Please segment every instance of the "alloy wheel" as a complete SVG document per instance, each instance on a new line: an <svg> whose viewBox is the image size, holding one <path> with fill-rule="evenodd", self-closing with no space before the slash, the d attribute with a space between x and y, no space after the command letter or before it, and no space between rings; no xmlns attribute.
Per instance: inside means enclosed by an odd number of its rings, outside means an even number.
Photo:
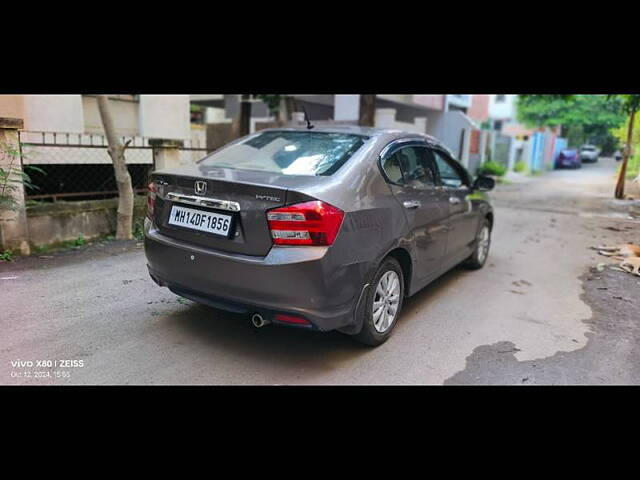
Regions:
<svg viewBox="0 0 640 480"><path fill-rule="evenodd" d="M479 236L478 243L478 261L481 265L484 262L488 254L490 243L490 232L489 228L486 224L482 229Z"/></svg>
<svg viewBox="0 0 640 480"><path fill-rule="evenodd" d="M399 307L401 290L399 275L394 270L389 270L381 276L376 289L373 304L373 325L377 332L382 333L386 332L393 323Z"/></svg>

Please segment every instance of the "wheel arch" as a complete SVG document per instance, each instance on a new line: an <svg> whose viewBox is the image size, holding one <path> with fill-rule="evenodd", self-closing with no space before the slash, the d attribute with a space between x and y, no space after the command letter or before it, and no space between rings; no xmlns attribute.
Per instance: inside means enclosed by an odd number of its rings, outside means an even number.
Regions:
<svg viewBox="0 0 640 480"><path fill-rule="evenodd" d="M412 265L412 259L410 254L405 248L401 247L397 247L386 254L385 258L391 257L397 260L401 267L403 275L404 285L404 295L407 296L410 289L413 268Z"/></svg>
<svg viewBox="0 0 640 480"><path fill-rule="evenodd" d="M491 230L493 230L494 220L494 215L492 211L488 211L485 215L485 217L489 222L490 231Z"/></svg>

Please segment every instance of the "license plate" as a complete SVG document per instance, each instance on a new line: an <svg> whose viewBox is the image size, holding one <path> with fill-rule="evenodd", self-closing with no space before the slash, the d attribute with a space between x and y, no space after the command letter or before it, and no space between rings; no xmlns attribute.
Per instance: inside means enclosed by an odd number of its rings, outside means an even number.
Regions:
<svg viewBox="0 0 640 480"><path fill-rule="evenodd" d="M228 237L232 224L233 219L231 215L227 215L173 205L168 224L222 236Z"/></svg>

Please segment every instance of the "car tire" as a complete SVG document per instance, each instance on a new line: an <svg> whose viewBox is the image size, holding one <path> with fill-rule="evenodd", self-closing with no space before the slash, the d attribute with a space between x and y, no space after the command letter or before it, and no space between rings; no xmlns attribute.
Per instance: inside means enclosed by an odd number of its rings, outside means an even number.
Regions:
<svg viewBox="0 0 640 480"><path fill-rule="evenodd" d="M383 343L390 337L399 317L403 303L405 286L402 268L396 259L388 256L381 264L375 274L365 297L362 330L357 334L353 335L354 340L370 346L377 346ZM381 304L379 308L383 309L376 319L374 309L374 303ZM397 288L388 283L392 281L397 282ZM393 303L393 299L397 296L397 303Z"/></svg>
<svg viewBox="0 0 640 480"><path fill-rule="evenodd" d="M491 225L488 219L484 219L483 223L478 232L476 238L474 253L468 258L464 264L468 268L474 270L482 268L486 262L488 256L491 243Z"/></svg>

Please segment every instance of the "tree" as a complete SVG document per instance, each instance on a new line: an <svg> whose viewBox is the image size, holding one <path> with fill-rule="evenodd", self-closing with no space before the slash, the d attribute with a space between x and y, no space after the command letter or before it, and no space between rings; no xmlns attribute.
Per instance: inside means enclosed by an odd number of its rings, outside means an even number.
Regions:
<svg viewBox="0 0 640 480"><path fill-rule="evenodd" d="M605 95L519 95L517 117L520 122L531 127L547 126L551 127L562 126L562 135L568 137L574 145L587 142L599 145L606 153L610 153L615 149L616 139L611 135L610 130L624 123L624 116L621 99Z"/></svg>
<svg viewBox="0 0 640 480"><path fill-rule="evenodd" d="M622 94L620 95L610 95L610 98L617 97L621 100L624 112L629 116L627 132L627 138L623 154L623 159L621 168L619 173L615 190L615 199L624 199L624 191L626 178L626 174L629 158L632 153L632 148L634 137L634 125L636 113L640 107L640 94Z"/></svg>
<svg viewBox="0 0 640 480"><path fill-rule="evenodd" d="M294 108L294 99L289 95L283 95L277 94L275 95L256 95L256 97L264 102L273 116L277 117L278 121L285 123L289 121Z"/></svg>
<svg viewBox="0 0 640 480"><path fill-rule="evenodd" d="M375 107L376 95L370 95L360 95L360 104L359 125L373 127L375 123Z"/></svg>
<svg viewBox="0 0 640 480"><path fill-rule="evenodd" d="M30 188L34 189L38 187L33 184L30 177L27 172L30 169L45 174L40 168L28 165L21 166L21 153L18 147L12 145L7 143L0 143L0 163L6 167L0 167L0 210L16 211L20 208L20 204L15 199L14 194L21 184L26 188Z"/></svg>
<svg viewBox="0 0 640 480"><path fill-rule="evenodd" d="M270 113L275 116L279 116L280 111L281 107L281 101L285 96L277 94L272 95L268 94L259 94L254 96L265 103Z"/></svg>
<svg viewBox="0 0 640 480"><path fill-rule="evenodd" d="M256 95L256 97L266 103L271 114L277 117L279 122L285 123L290 121L292 114L295 110L295 101L293 97L294 96L277 94L278 95Z"/></svg>
<svg viewBox="0 0 640 480"><path fill-rule="evenodd" d="M134 202L134 197L131 179L126 163L125 156L125 151L131 141L131 138L123 145L116 133L108 98L106 95L97 95L97 99L100 115L105 133L108 143L108 151L113 163L115 176L118 192L118 201L117 218L116 239L132 239L132 226Z"/></svg>
<svg viewBox="0 0 640 480"><path fill-rule="evenodd" d="M291 114L294 110L294 101L293 97L289 95L273 94L258 94L253 96L266 104L270 113L277 118L280 123L285 123L291 120ZM250 97L253 95L242 94L240 117L240 136L248 135L250 131L251 102Z"/></svg>
<svg viewBox="0 0 640 480"><path fill-rule="evenodd" d="M561 125L561 121L559 111L566 111L568 103L573 101L575 95L528 95L518 95L517 104L517 120L522 123L530 127L547 126L556 126Z"/></svg>
<svg viewBox="0 0 640 480"><path fill-rule="evenodd" d="M603 125L609 121L613 122L616 112L623 115L622 121L615 120L617 123L609 128L619 127L624 121L624 114L628 115L626 142L623 153L623 160L618 177L614 194L616 199L623 199L627 168L634 140L634 132L635 116L640 107L640 94L611 94L606 96L600 95L520 95L518 103L518 119L524 123L530 123L541 122L537 125L557 125L567 121L572 122L576 125L586 126ZM584 121L584 111L577 111L566 115L566 108L571 105L575 106L574 102L583 97L599 98L595 102L601 102L601 97L606 97L606 104L600 104L601 109L592 110L595 104L591 103L590 119Z"/></svg>
<svg viewBox="0 0 640 480"><path fill-rule="evenodd" d="M626 169L626 176L627 180L636 178L636 177L640 178L640 121L635 121L634 123L632 135L633 141L631 147L632 148ZM629 128L629 117L627 120L621 127L612 130L611 132L618 141L621 158L628 138ZM620 162L620 167L622 163Z"/></svg>

